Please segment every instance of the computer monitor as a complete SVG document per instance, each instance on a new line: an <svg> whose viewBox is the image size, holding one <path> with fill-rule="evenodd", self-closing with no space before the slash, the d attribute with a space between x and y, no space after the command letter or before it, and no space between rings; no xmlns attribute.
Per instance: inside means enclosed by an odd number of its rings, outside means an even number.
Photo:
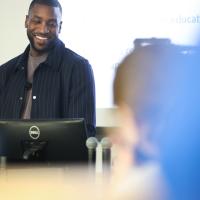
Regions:
<svg viewBox="0 0 200 200"><path fill-rule="evenodd" d="M43 163L66 162L83 162L88 160L88 155L87 148L85 142L87 138L87 134L84 119L61 119L57 120L0 120L0 157L6 157L7 163L39 162Z"/></svg>

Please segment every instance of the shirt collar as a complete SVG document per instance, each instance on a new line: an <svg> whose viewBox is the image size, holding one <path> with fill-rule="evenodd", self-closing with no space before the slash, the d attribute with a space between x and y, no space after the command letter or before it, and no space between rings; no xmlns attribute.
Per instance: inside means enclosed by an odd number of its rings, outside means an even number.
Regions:
<svg viewBox="0 0 200 200"><path fill-rule="evenodd" d="M61 40L57 39L55 43L55 44L54 48L50 51L46 60L44 63L46 65L50 67L52 67L52 69L58 71L60 67L62 60L63 54L65 47L64 43Z"/></svg>
<svg viewBox="0 0 200 200"><path fill-rule="evenodd" d="M48 56L45 62L43 63L44 65L49 67L56 71L58 71L60 67L60 65L62 61L63 52L65 48L65 46L63 42L61 40L57 39L53 48L49 51ZM30 49L30 45L28 45L24 52L20 55L16 65L16 70L21 70L27 67L27 62Z"/></svg>
<svg viewBox="0 0 200 200"><path fill-rule="evenodd" d="M21 70L25 68L27 64L28 57L30 48L30 46L27 46L27 47L24 52L20 55L18 60L16 64L16 70Z"/></svg>

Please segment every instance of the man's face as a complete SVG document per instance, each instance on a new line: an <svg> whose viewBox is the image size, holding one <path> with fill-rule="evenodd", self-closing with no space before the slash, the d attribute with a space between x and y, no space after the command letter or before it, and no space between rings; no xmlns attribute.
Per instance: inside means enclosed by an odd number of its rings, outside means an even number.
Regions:
<svg viewBox="0 0 200 200"><path fill-rule="evenodd" d="M57 39L61 29L61 23L62 25L61 17L61 13L59 8L57 7L53 7L45 5L39 4L35 4L30 11L28 16L26 16L25 26L27 30L27 35L29 39L31 47L30 53L31 51L32 56L36 56L40 55L49 51L54 44L56 39Z"/></svg>

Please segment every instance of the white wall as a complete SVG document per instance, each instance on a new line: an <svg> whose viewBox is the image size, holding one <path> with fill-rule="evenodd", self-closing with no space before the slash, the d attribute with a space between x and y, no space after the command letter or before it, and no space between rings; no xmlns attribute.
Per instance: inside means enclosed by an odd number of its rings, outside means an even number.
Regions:
<svg viewBox="0 0 200 200"><path fill-rule="evenodd" d="M23 51L25 47L28 43L28 41L26 38L26 34L24 26L25 17L27 13L27 9L29 5L30 1L26 0L9 0L5 1L1 1L0 12L0 25L1 29L0 34L0 65L2 64L13 57L17 56L19 54Z"/></svg>

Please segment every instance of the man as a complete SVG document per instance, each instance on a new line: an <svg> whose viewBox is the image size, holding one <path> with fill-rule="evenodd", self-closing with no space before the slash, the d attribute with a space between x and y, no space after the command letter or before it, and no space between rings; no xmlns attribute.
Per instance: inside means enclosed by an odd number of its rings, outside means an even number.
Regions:
<svg viewBox="0 0 200 200"><path fill-rule="evenodd" d="M25 26L30 43L24 52L20 55L4 64L0 68L0 118L5 119L16 119L20 118L24 119L37 118L50 119L61 118L85 118L86 124L87 124L88 136L94 136L95 132L95 89L92 69L87 60L77 54L64 46L63 42L59 40L58 36L61 30L62 22L62 9L60 3L56 0L33 0L30 5L28 13L25 22Z"/></svg>

